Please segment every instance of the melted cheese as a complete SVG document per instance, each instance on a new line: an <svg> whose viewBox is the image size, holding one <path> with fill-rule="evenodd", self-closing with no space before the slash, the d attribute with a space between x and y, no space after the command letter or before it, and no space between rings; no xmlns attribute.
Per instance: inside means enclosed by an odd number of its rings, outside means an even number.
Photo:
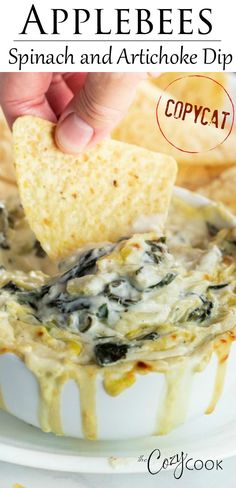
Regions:
<svg viewBox="0 0 236 488"><path fill-rule="evenodd" d="M0 390L0 409L5 410L7 410L6 407L4 399L2 393L1 388Z"/></svg>
<svg viewBox="0 0 236 488"><path fill-rule="evenodd" d="M102 375L104 388L108 395L117 396L134 384L138 375L153 372L165 375L166 393L157 417L158 427L156 433L165 434L185 420L188 409L188 399L194 374L204 370L215 353L218 359L218 366L212 399L205 413L213 411L222 393L230 347L235 338L236 297L235 290L236 269L235 264L236 250L234 229L219 230L225 217L223 212L218 221L212 210L205 207L196 210L177 199L173 203L167 227L167 243L154 232L137 235L122 241L115 246L104 244L102 248L79 253L67 263L63 263L64 272L51 279L49 275L55 273L55 265L51 265L47 257L35 256L35 239L26 225L22 212L17 212L17 206L9 210L11 218L2 230L4 246L0 252L2 267L0 271L0 353L12 352L21 358L38 379L40 390L39 419L43 431L64 435L60 415L60 401L63 385L70 379L74 380L80 390L81 414L84 437L95 440L98 434L96 408L96 377ZM87 268L83 273L77 272L87 259ZM0 408L5 408L4 399L0 395Z"/></svg>

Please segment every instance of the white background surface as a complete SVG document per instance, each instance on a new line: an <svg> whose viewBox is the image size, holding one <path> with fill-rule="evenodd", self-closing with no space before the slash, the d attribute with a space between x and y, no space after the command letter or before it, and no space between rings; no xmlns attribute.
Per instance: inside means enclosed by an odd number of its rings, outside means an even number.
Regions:
<svg viewBox="0 0 236 488"><path fill-rule="evenodd" d="M207 488L235 488L236 484L236 457L223 461L222 465L223 470L218 472L212 471L196 471L192 472L188 471L184 472L183 477L179 480L175 480L172 471L163 472L157 475L144 474L134 474L128 475L118 474L98 475L58 473L16 466L0 462L0 488L12 488L12 485L17 482L22 484L26 488L134 488L176 488Z"/></svg>

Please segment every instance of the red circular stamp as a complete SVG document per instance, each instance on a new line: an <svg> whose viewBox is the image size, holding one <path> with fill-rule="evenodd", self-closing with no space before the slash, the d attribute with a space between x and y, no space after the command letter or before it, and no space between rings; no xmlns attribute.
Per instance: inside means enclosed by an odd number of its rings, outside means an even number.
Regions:
<svg viewBox="0 0 236 488"><path fill-rule="evenodd" d="M207 75L192 74L186 76L180 77L170 83L163 92L158 101L156 111L157 124L162 134L169 143L177 149L183 152L192 153L197 153L209 151L224 143L231 133L234 123L234 105L231 97L223 85Z"/></svg>

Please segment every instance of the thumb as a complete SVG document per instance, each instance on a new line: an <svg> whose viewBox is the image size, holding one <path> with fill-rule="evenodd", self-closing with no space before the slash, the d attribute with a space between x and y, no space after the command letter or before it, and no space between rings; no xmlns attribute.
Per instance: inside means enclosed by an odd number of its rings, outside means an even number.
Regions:
<svg viewBox="0 0 236 488"><path fill-rule="evenodd" d="M147 75L140 73L89 73L83 86L80 91L76 94L61 116L56 129L56 141L59 147L62 151L75 154L84 150L96 143L102 138L109 134L110 132L123 116L134 96L137 83Z"/></svg>

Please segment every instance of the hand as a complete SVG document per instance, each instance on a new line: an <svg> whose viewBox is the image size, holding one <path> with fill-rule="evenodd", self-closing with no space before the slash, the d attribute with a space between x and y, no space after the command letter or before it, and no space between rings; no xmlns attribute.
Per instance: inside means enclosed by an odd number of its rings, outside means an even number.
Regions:
<svg viewBox="0 0 236 488"><path fill-rule="evenodd" d="M10 127L16 118L23 115L35 115L51 121L57 123L56 134L56 143L62 151L75 154L88 148L110 133L125 113L134 96L137 83L147 75L140 73L29 73L21 73L0 73L0 102Z"/></svg>

